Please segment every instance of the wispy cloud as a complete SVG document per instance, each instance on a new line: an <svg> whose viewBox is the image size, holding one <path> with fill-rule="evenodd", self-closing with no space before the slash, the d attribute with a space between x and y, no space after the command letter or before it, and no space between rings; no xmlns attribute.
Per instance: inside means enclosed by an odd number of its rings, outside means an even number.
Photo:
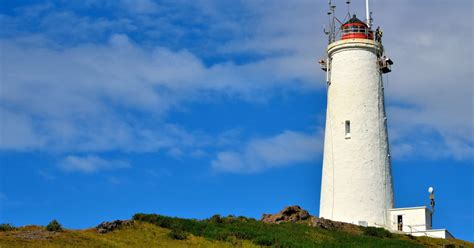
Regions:
<svg viewBox="0 0 474 248"><path fill-rule="evenodd" d="M121 3L124 5L125 9L133 12L140 13L154 13L158 11L160 9L158 4L151 0L121 0Z"/></svg>
<svg viewBox="0 0 474 248"><path fill-rule="evenodd" d="M3 109L0 105L0 149L5 149L24 150L33 148L44 145L42 138L35 132L33 123L30 116L26 114L22 113L16 113Z"/></svg>
<svg viewBox="0 0 474 248"><path fill-rule="evenodd" d="M316 158L321 154L322 146L322 139L321 135L308 134L291 131L285 131L273 137L254 139L250 141L240 150L235 151L231 150L218 153L216 157L211 163L212 168L217 171L223 172L240 173L253 173L258 172L275 167L282 167L310 161Z"/></svg>
<svg viewBox="0 0 474 248"><path fill-rule="evenodd" d="M38 169L38 174L46 180L54 180L57 178L54 175L47 171L40 169L39 171Z"/></svg>
<svg viewBox="0 0 474 248"><path fill-rule="evenodd" d="M457 123L461 119L466 117L461 117L457 118L451 114L444 114L436 110L430 109L391 107L388 112L390 120L389 125L389 131L394 158L406 159L416 157L430 160L445 159L468 160L474 158L474 121L470 120L473 116L467 112L466 123ZM451 121L449 115L453 118ZM434 123L429 122L434 120Z"/></svg>
<svg viewBox="0 0 474 248"><path fill-rule="evenodd" d="M2 101L7 104L0 107L3 117L14 116L15 125L11 125L8 121L3 121L2 132L5 136L1 142L3 149L20 149L24 148L49 149L74 147L80 150L96 150L132 149L136 150L159 149L170 143L169 137L176 131L163 122L162 116L174 106L183 101L198 100L197 96L204 94L221 94L234 95L244 100L252 100L254 95L262 95L275 84L283 83L288 84L297 78L291 74L281 77L286 72L279 70L281 75L273 80L267 80L278 65L271 62L242 65L227 63L218 64L208 67L198 58L184 50L175 52L165 48L158 48L148 51L138 46L125 35L113 35L106 45L84 45L60 51L50 48L21 45L13 41L1 41L0 44L4 50L2 57ZM154 122L151 127L135 121L132 115L127 120L121 113L139 111L147 113ZM16 114L12 113L11 106L15 106ZM19 71L26 71L29 73L16 73ZM186 142L188 138L179 141ZM14 118L1 118L7 120Z"/></svg>
<svg viewBox="0 0 474 248"><path fill-rule="evenodd" d="M4 193L0 192L0 202L6 201L7 197Z"/></svg>
<svg viewBox="0 0 474 248"><path fill-rule="evenodd" d="M324 87L321 74L314 64L315 57L324 56L325 38L320 30L325 22L325 4L307 0L291 1L273 1L263 4L258 1L243 1L236 3L217 1L177 1L158 3L149 0L135 1L122 0L118 5L91 0L84 5L108 9L127 8L131 13L116 16L100 17L82 15L67 6L58 10L51 4L18 9L15 16L1 15L1 22L6 25L2 33L1 48L2 86L0 112L1 149L54 149L90 151L117 150L155 151L166 149L176 156L183 143L167 126L166 115L184 103L198 102L210 95L255 102L272 96L275 90L304 90ZM430 5L404 0L374 2L376 23L385 29L385 47L396 63L385 85L389 106L408 105L402 110L395 108L389 112L389 127L398 131L399 143L406 143L419 127L433 131L447 156L468 160L474 156L473 131L472 50L465 41L472 37L470 8L463 8L467 1L454 2L447 7L442 1L433 1ZM144 113L153 125L134 121L133 112ZM430 29L434 18L444 18L444 24ZM40 24L36 31L23 29L33 21ZM460 32L453 32L449 23L458 23ZM183 130L187 137L192 136L193 131ZM410 150L405 146L405 155ZM402 12L405 18L399 18Z"/></svg>
<svg viewBox="0 0 474 248"><path fill-rule="evenodd" d="M68 156L61 161L58 165L63 170L70 172L74 172L91 173L99 171L126 168L130 167L130 163L125 161L119 160L107 160L97 156L93 155L89 155L87 156Z"/></svg>

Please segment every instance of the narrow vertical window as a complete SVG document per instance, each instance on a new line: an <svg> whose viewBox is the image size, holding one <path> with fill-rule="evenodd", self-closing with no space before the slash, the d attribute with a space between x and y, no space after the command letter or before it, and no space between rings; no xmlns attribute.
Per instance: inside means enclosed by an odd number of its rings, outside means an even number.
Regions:
<svg viewBox="0 0 474 248"><path fill-rule="evenodd" d="M350 139L351 135L351 131L350 122L351 121L347 120L345 122L345 137L346 139Z"/></svg>

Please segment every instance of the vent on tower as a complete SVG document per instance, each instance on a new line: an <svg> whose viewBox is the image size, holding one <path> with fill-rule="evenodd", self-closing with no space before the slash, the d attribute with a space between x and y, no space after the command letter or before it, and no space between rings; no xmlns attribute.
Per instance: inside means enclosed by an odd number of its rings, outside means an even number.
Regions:
<svg viewBox="0 0 474 248"><path fill-rule="evenodd" d="M351 121L347 120L345 122L345 137L346 139L350 139L351 137L351 131L350 122Z"/></svg>

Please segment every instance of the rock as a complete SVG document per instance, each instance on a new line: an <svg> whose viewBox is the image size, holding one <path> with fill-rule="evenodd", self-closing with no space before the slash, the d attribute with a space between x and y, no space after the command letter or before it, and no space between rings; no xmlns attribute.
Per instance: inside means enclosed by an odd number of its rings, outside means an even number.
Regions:
<svg viewBox="0 0 474 248"><path fill-rule="evenodd" d="M306 220L307 220L312 216L307 212L309 211L304 210L299 206L290 206L283 209L283 210L278 213L273 215L271 214L263 214L261 221L267 223L278 223L276 224L283 222L296 222Z"/></svg>
<svg viewBox="0 0 474 248"><path fill-rule="evenodd" d="M314 227L318 227L329 230L341 230L347 232L356 234L360 234L361 232L361 228L360 230L359 226L353 224L335 221L323 218L319 218L314 216L312 216L309 221L309 225Z"/></svg>
<svg viewBox="0 0 474 248"><path fill-rule="evenodd" d="M317 227L329 230L340 230L348 232L358 234L362 232L359 227L355 225L347 223L329 220L330 219L319 218L315 216L311 216L307 211L298 206L291 206L285 208L277 214L263 214L261 220L262 222L269 223L273 223L278 224L284 222L295 222L304 223L314 227Z"/></svg>
<svg viewBox="0 0 474 248"><path fill-rule="evenodd" d="M343 223L337 222L332 221L327 219L315 217L313 217L315 216L311 217L310 222L309 222L311 226L320 227L324 229L333 230L339 229L341 228Z"/></svg>
<svg viewBox="0 0 474 248"><path fill-rule="evenodd" d="M114 220L116 221L108 222L103 222L99 224L96 228L97 232L100 233L107 233L115 230L120 228L124 226L127 226L132 224L132 221L128 220Z"/></svg>

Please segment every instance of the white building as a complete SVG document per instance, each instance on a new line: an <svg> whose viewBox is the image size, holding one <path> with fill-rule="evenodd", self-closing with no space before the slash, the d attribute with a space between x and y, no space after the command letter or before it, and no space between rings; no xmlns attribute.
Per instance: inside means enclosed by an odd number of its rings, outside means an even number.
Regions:
<svg viewBox="0 0 474 248"><path fill-rule="evenodd" d="M432 229L432 211L424 205L420 207L401 208L389 209L392 222L391 229L392 230L413 235L414 236L425 236L437 238L454 238L452 234L445 229Z"/></svg>
<svg viewBox="0 0 474 248"><path fill-rule="evenodd" d="M384 101L384 86L381 74L391 72L392 61L385 56L382 40L382 32L378 29L374 32L371 27L371 15L367 14L365 23L354 16L336 30L335 8L329 0L330 8L329 14L333 16L329 31L325 32L329 35L329 44L327 48L327 58L319 62L327 75L327 105L320 207L320 217L328 219L361 225L381 227L398 232L410 233L415 236L428 236L444 238L453 237L447 230L431 230L431 211L425 207L394 209L390 156L387 129L387 120ZM369 12L367 0L367 13Z"/></svg>

